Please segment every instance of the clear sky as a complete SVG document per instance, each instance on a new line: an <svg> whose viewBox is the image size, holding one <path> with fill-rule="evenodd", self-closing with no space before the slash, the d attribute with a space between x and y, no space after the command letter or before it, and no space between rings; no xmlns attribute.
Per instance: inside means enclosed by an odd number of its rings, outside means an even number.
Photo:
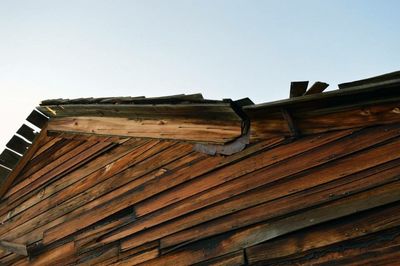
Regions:
<svg viewBox="0 0 400 266"><path fill-rule="evenodd" d="M400 1L336 0L305 1L197 0L158 0L127 1L117 0L54 0L40 1L0 0L0 121L1 125L0 146L4 146L34 107L43 99L109 96L160 96L173 94L202 92L205 97L217 99L250 97L256 103L265 102L288 97L290 80L326 81L332 90L339 83L393 71L400 69Z"/></svg>

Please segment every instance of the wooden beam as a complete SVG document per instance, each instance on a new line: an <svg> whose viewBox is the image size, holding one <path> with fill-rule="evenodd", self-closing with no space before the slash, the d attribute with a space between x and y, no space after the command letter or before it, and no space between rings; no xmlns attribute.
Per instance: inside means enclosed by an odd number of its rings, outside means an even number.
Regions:
<svg viewBox="0 0 400 266"><path fill-rule="evenodd" d="M400 123L400 99L391 103L379 104L371 104L360 107L352 107L334 108L321 109L301 111L296 109L290 109L292 117L295 118L296 126L302 135L306 135L331 131L376 126L378 125ZM275 136L293 136L293 128L288 127L288 121L287 117L282 117L282 107L280 112L274 113L265 112L264 117L253 118L251 122L251 140L269 138Z"/></svg>
<svg viewBox="0 0 400 266"><path fill-rule="evenodd" d="M11 171L8 169L0 165L0 188L2 185L6 180Z"/></svg>
<svg viewBox="0 0 400 266"><path fill-rule="evenodd" d="M24 154L28 148L29 148L30 144L18 136L16 135L14 135L11 139L6 145L8 148L21 154Z"/></svg>
<svg viewBox="0 0 400 266"><path fill-rule="evenodd" d="M14 253L20 255L26 256L28 255L27 248L25 245L11 242L0 240L0 249L6 251Z"/></svg>
<svg viewBox="0 0 400 266"><path fill-rule="evenodd" d="M32 128L24 124L23 124L17 132L17 134L21 135L23 137L29 141L32 142L36 135L36 134Z"/></svg>
<svg viewBox="0 0 400 266"><path fill-rule="evenodd" d="M33 110L29 116L28 116L26 120L39 128L40 128L44 127L48 120L47 117L46 117L37 111L35 110Z"/></svg>
<svg viewBox="0 0 400 266"><path fill-rule="evenodd" d="M291 82L290 93L290 98L302 96L306 91L308 86L309 81L294 81L296 82Z"/></svg>
<svg viewBox="0 0 400 266"><path fill-rule="evenodd" d="M44 139L47 135L47 130L45 125L44 127L40 133L35 139L33 143L28 149L18 163L1 185L0 188L0 200L8 190L16 178L30 160L42 143L41 143L43 138Z"/></svg>
<svg viewBox="0 0 400 266"><path fill-rule="evenodd" d="M317 94L322 92L330 85L328 84L323 82L317 81L304 93L304 95Z"/></svg>
<svg viewBox="0 0 400 266"><path fill-rule="evenodd" d="M5 149L0 155L0 164L11 169L15 167L15 166L18 162L20 160L21 156L12 151L8 149Z"/></svg>
<svg viewBox="0 0 400 266"><path fill-rule="evenodd" d="M139 120L141 119L146 120L179 119L194 120L223 121L236 121L240 119L231 106L230 102L223 102L225 103L211 104L206 104L202 103L196 104L144 104L140 105L130 104L78 104L56 105L43 106L37 107L39 111L52 118L69 117L114 117L127 118Z"/></svg>
<svg viewBox="0 0 400 266"><path fill-rule="evenodd" d="M219 256L231 253L278 237L298 230L319 224L376 207L382 206L400 200L400 183L397 181L381 187L338 200L322 206L318 206L309 210L291 215L277 220L266 222L242 229L218 235L177 248L174 252L166 253L156 259L147 262L146 265L161 265L166 266L189 265L197 263Z"/></svg>
<svg viewBox="0 0 400 266"><path fill-rule="evenodd" d="M393 72L373 77L365 79L349 82L343 83L338 85L339 89L365 89L373 87L378 87L391 85L398 84L400 81L400 71L395 71L397 72Z"/></svg>
<svg viewBox="0 0 400 266"><path fill-rule="evenodd" d="M282 259L284 262L287 257L302 254L310 250L338 244L351 239L355 239L365 235L374 233L388 229L400 225L400 205L398 201L395 205L389 205L373 210L368 210L367 212L343 218L335 223L329 223L299 231L286 237L265 242L251 247L246 250L247 256L250 263L260 263L261 261L267 265L270 260Z"/></svg>
<svg viewBox="0 0 400 266"><path fill-rule="evenodd" d="M62 118L55 118L49 121L48 128L49 131L96 135L152 138L159 139L167 139L209 143L217 143L222 144L232 141L241 136L242 132L241 125L241 120L233 121L220 121L213 123L212 121L202 120L173 119L147 120L137 120L119 117L66 117Z"/></svg>
<svg viewBox="0 0 400 266"><path fill-rule="evenodd" d="M300 132L294 121L294 120L292 116L288 110L284 108L282 108L282 114L287 123L288 127L292 137L296 137L300 136Z"/></svg>

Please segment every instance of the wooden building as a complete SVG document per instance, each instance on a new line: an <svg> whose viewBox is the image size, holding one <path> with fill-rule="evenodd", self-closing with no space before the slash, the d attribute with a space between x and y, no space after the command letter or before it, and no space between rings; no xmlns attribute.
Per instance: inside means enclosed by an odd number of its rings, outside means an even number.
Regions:
<svg viewBox="0 0 400 266"><path fill-rule="evenodd" d="M203 99L201 95L183 95L155 98L136 97L63 100L45 100L26 120L42 130L35 132L29 125L23 125L0 156L0 265L7 265L320 265L400 265L400 71L372 78L338 85L340 89L324 92L327 83L317 82L308 88L308 82L292 82L289 100L254 105L249 99L216 101Z"/></svg>

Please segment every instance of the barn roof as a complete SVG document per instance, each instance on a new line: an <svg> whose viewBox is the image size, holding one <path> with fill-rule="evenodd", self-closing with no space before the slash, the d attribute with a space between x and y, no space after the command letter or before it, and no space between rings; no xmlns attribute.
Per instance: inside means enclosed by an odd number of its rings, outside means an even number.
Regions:
<svg viewBox="0 0 400 266"><path fill-rule="evenodd" d="M96 134L110 136L131 136L181 140L201 143L226 144L251 133L250 139L263 139L276 136L289 136L304 135L334 130L389 123L398 121L400 92L400 70L370 78L339 84L338 89L324 92L329 85L323 82L316 82L308 88L308 81L291 82L290 98L282 100L258 104L247 98L234 101L230 99L216 100L204 99L201 93L186 95L185 94L148 98L144 96L132 97L112 97L44 100L26 119L37 128L23 124L16 134L7 144L5 149L0 156L0 196L4 194L11 184L14 169L20 170L18 164L23 165L22 155L27 158L32 155L29 150L39 132L46 125L46 133L65 133ZM116 130L111 127L107 129L103 125L110 123L139 128L134 132L127 130ZM48 118L51 122L49 129L47 125Z"/></svg>
<svg viewBox="0 0 400 266"><path fill-rule="evenodd" d="M170 174L183 183L190 181L182 173L189 170L193 176L203 176L207 183L194 182L190 187L175 187L174 181L169 181L161 189L151 179L148 187L145 183L139 192L150 195L159 189L174 191L183 197L196 191L221 184L242 175L253 181L251 185L239 182L220 190L229 189L234 196L235 189L244 189L258 184L264 175L270 175L272 179L286 176L286 171L299 175L310 168L330 164L334 159L349 156L385 166L380 170L385 171L397 165L389 160L398 160L395 153L400 119L400 71L372 78L340 84L338 89L324 92L328 84L319 81L309 87L308 82L298 81L291 83L290 98L269 103L255 104L248 98L237 100L226 99L220 100L204 99L201 94L179 95L152 98L136 97L61 99L45 100L28 116L27 121L10 141L0 157L0 195L3 199L0 209L0 218L9 223L0 230L0 235L13 227L10 223L15 215L48 194L78 180L90 169L80 167L86 163L104 160L116 160L115 167L113 162L90 179L94 182L111 173L121 176L99 190L87 190L88 199L112 187L121 186L121 194L124 204L109 206L103 201L103 215L124 215L125 202L131 202L132 198L123 196L129 189L128 177L146 175L151 171L156 171L159 176ZM144 216L164 206L168 207L140 223L133 225L131 221L119 220L121 230L103 235L99 242L109 244L127 236L136 230L145 229L149 224L158 226L171 213L185 213L168 206L171 201L177 201L178 195L166 194L135 205L136 215ZM365 202L366 195L349 200L345 198L320 207L317 212L321 220L313 222L305 221L308 212L272 224L286 233L293 232L289 225L297 224L302 228L353 213L353 209L366 210L384 203L380 202ZM67 220L44 232L43 245L52 245L83 228L83 224L91 225L90 220L95 216L91 213L84 218ZM196 232L204 231L205 236L208 229L201 224L193 229L182 230L163 239L161 244L168 254L186 243L202 239ZM138 247L141 241L173 226L183 226L179 220L162 226L151 233L135 236L122 242L122 248L129 249ZM44 182L49 182L51 188L38 192L38 196L23 204L24 193L42 186ZM350 176L353 183L344 185L352 189L357 183L362 191L368 190L368 185L357 176ZM310 198L314 197L314 193L336 193L337 183L321 183L327 190L310 192ZM376 173L365 165L361 177L377 183ZM260 198L281 188L279 182L275 185L261 190ZM33 211L14 223L18 226L36 217ZM384 198L385 205L397 199L397 185L393 184L391 198ZM11 230L9 234L26 242L37 240L23 235L17 235ZM118 166L129 167L137 163L137 168L119 174ZM330 176L331 172L316 168L313 175ZM296 213L295 203L303 198L293 197L287 199ZM219 169L225 167L230 171L229 177L222 177ZM70 189L74 194L84 190L84 184ZM348 174L346 169L354 163L343 161L343 173ZM246 210L236 218L246 224ZM185 208L193 207L200 202L185 201ZM299 162L296 158L297 154L306 154L305 161ZM214 199L205 192L204 204ZM107 217L96 213L96 223ZM328 213L328 208L337 208L337 213ZM223 247L225 240L214 240ZM7 216L5 210L17 208ZM255 246L248 254L259 252ZM303 184L293 179L293 186ZM370 193L387 194L386 190ZM373 153L367 149L379 146ZM316 181L305 177L306 183ZM234 242L237 236L232 234L230 239ZM285 163L284 173L279 165ZM264 241L274 236L263 236ZM232 207L227 203L227 213ZM215 216L221 210L215 208ZM69 176L67 185L64 176ZM388 173L388 180L394 177ZM46 157L51 161L47 166ZM247 176L250 171L256 174ZM64 178L63 184L58 178Z"/></svg>

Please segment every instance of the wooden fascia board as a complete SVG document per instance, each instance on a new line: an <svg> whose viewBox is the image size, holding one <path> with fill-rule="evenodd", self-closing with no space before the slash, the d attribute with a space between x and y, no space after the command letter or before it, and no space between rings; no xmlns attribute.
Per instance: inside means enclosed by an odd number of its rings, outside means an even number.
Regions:
<svg viewBox="0 0 400 266"><path fill-rule="evenodd" d="M2 198L11 186L16 178L20 173L28 162L30 161L32 157L40 146L42 141L41 140L47 136L47 128L46 130L47 125L45 125L41 132L37 135L32 144L25 153L19 161L15 167L10 173L0 187L0 199Z"/></svg>
<svg viewBox="0 0 400 266"><path fill-rule="evenodd" d="M324 111L319 112L317 111L302 112L302 113L290 110L290 116L292 124L296 125L297 131L302 135L307 135L326 132L336 130L355 129L353 128L367 127L386 124L400 123L400 99L393 102L376 104L371 104L351 109ZM282 113L277 115L263 118L252 119L251 139L262 139L277 136L293 136L293 128Z"/></svg>
<svg viewBox="0 0 400 266"><path fill-rule="evenodd" d="M4 196L13 183L15 179L32 157L40 145L41 139L47 134L46 129L48 118L35 109L34 109L26 119L29 123L42 130L40 134L37 134L33 128L24 124L22 126L6 145L9 150L5 150L0 154L1 159L0 161L1 165L0 170L0 199ZM3 167L3 166L8 167L8 169Z"/></svg>
<svg viewBox="0 0 400 266"><path fill-rule="evenodd" d="M362 103L368 101L374 101L387 99L388 101L390 97L400 97L400 80L399 82L378 86L366 88L360 88L358 87L341 90L337 90L316 94L305 95L298 97L253 105L243 107L243 110L251 117L258 112L262 114L268 114L268 112L273 112L282 108L305 108L307 107L312 108L316 106L323 106L327 104L339 105L339 101L348 100L354 102L358 102Z"/></svg>
<svg viewBox="0 0 400 266"><path fill-rule="evenodd" d="M266 104L250 106L243 107L243 109L250 119L252 126L252 134L251 139L261 139L279 135L290 136L293 134L281 110L284 109L290 112L292 119L302 134L312 134L335 130L347 129L385 124L396 123L400 122L400 85L387 87L366 89L349 89L319 94L313 94L295 98L291 100L282 101Z"/></svg>
<svg viewBox="0 0 400 266"><path fill-rule="evenodd" d="M105 136L134 137L164 139L186 141L198 143L203 143L224 144L233 141L246 133L243 127L244 119L241 114L237 112L232 102L226 101L221 103L185 104L133 105L125 104L88 104L86 105L78 104L47 106L41 106L37 108L50 117L48 131L60 133L100 135Z"/></svg>
<svg viewBox="0 0 400 266"><path fill-rule="evenodd" d="M178 120L180 119L170 120L165 119L159 120L138 120L126 118L114 117L64 117L60 118L51 118L47 127L49 132L59 132L77 134L99 135L106 136L133 137L162 139L186 141L191 142L223 144L234 140L242 136L242 125L241 120L227 123L222 120L220 125L216 124L209 124L206 120L202 123L198 122L193 123L188 120Z"/></svg>
<svg viewBox="0 0 400 266"><path fill-rule="evenodd" d="M240 120L240 118L231 107L231 103L219 103L215 104L163 104L153 105L115 104L78 104L56 105L40 106L36 108L51 118L84 116L105 117L121 117L135 119L186 119L222 121L235 121Z"/></svg>

